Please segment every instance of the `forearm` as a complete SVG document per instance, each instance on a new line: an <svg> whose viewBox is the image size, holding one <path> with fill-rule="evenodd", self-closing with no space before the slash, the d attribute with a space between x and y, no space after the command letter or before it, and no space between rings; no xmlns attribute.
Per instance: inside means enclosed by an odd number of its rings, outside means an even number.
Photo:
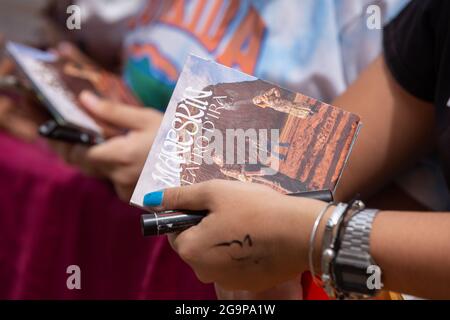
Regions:
<svg viewBox="0 0 450 320"><path fill-rule="evenodd" d="M450 213L386 212L382 212L375 219L371 236L371 254L383 273L384 288L392 291L411 294L416 296L430 298L450 298Z"/></svg>
<svg viewBox="0 0 450 320"><path fill-rule="evenodd" d="M432 147L434 120L434 110L432 106L415 98L406 92L395 82L386 66L382 57L376 60L344 94L332 104L357 114L361 117L363 126L336 194L336 198L340 200L347 200L357 193L368 196L395 176L399 171L404 170L428 150L427 148Z"/></svg>

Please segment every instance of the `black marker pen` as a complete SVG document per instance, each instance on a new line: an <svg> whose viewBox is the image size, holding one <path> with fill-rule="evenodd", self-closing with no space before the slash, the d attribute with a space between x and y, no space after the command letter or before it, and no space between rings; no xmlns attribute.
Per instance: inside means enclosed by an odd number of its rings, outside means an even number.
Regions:
<svg viewBox="0 0 450 320"><path fill-rule="evenodd" d="M103 138L95 136L91 134L77 129L61 126L54 120L50 120L39 127L39 134L49 139L64 141L66 142L82 144L91 146L92 145L98 144L103 142Z"/></svg>
<svg viewBox="0 0 450 320"><path fill-rule="evenodd" d="M166 234L174 233L183 231L199 223L208 213L207 211L200 211L196 212L188 211L165 211L163 212L141 215L141 222L142 232L144 236L158 236ZM333 196L331 192L327 190L323 191L316 191L292 194L288 196L303 197L319 200L326 202L333 202Z"/></svg>

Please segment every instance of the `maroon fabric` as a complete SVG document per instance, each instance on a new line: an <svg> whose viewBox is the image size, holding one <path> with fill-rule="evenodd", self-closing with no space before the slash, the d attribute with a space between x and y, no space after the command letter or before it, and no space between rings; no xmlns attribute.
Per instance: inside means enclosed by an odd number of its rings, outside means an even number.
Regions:
<svg viewBox="0 0 450 320"><path fill-rule="evenodd" d="M165 238L143 238L140 233L139 216L140 211L120 202L116 197L110 185L105 182L84 176L75 169L64 164L42 145L28 145L0 132L0 298L5 299L215 299L213 287L201 284L187 265L183 263L171 249ZM68 290L66 284L67 277L66 270L69 265L78 265L81 269L81 290Z"/></svg>

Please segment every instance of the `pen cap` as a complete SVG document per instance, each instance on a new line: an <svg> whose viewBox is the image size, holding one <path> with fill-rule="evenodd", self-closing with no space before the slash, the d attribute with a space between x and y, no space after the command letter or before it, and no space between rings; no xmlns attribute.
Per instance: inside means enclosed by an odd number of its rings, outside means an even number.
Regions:
<svg viewBox="0 0 450 320"><path fill-rule="evenodd" d="M149 236L158 235L158 219L156 215L157 214L145 214L141 216L141 228L143 236Z"/></svg>
<svg viewBox="0 0 450 320"><path fill-rule="evenodd" d="M320 190L318 191L312 191L297 193L292 194L288 194L289 196L298 197L304 197L306 198L318 200L326 202L332 202L333 200L333 193L329 190Z"/></svg>

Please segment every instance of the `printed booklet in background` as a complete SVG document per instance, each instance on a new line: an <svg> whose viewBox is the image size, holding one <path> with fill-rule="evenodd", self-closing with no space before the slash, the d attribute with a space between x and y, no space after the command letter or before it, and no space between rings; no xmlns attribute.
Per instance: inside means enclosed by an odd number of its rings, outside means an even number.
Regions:
<svg viewBox="0 0 450 320"><path fill-rule="evenodd" d="M131 204L142 207L144 196L148 193L174 186L188 185L214 179L239 180L267 185L284 194L321 190L334 191L350 153L360 126L360 120L358 116L301 94L291 92L275 85L213 62L190 55L179 79L161 126L132 197Z"/></svg>
<svg viewBox="0 0 450 320"><path fill-rule="evenodd" d="M131 92L120 77L90 65L83 64L65 59L60 59L54 54L16 43L8 42L5 49L15 62L20 72L27 80L40 99L45 105L59 125L81 130L100 137L102 136L102 130L97 124L81 107L78 100L79 93L84 90L89 90L106 99L131 105L140 105Z"/></svg>

